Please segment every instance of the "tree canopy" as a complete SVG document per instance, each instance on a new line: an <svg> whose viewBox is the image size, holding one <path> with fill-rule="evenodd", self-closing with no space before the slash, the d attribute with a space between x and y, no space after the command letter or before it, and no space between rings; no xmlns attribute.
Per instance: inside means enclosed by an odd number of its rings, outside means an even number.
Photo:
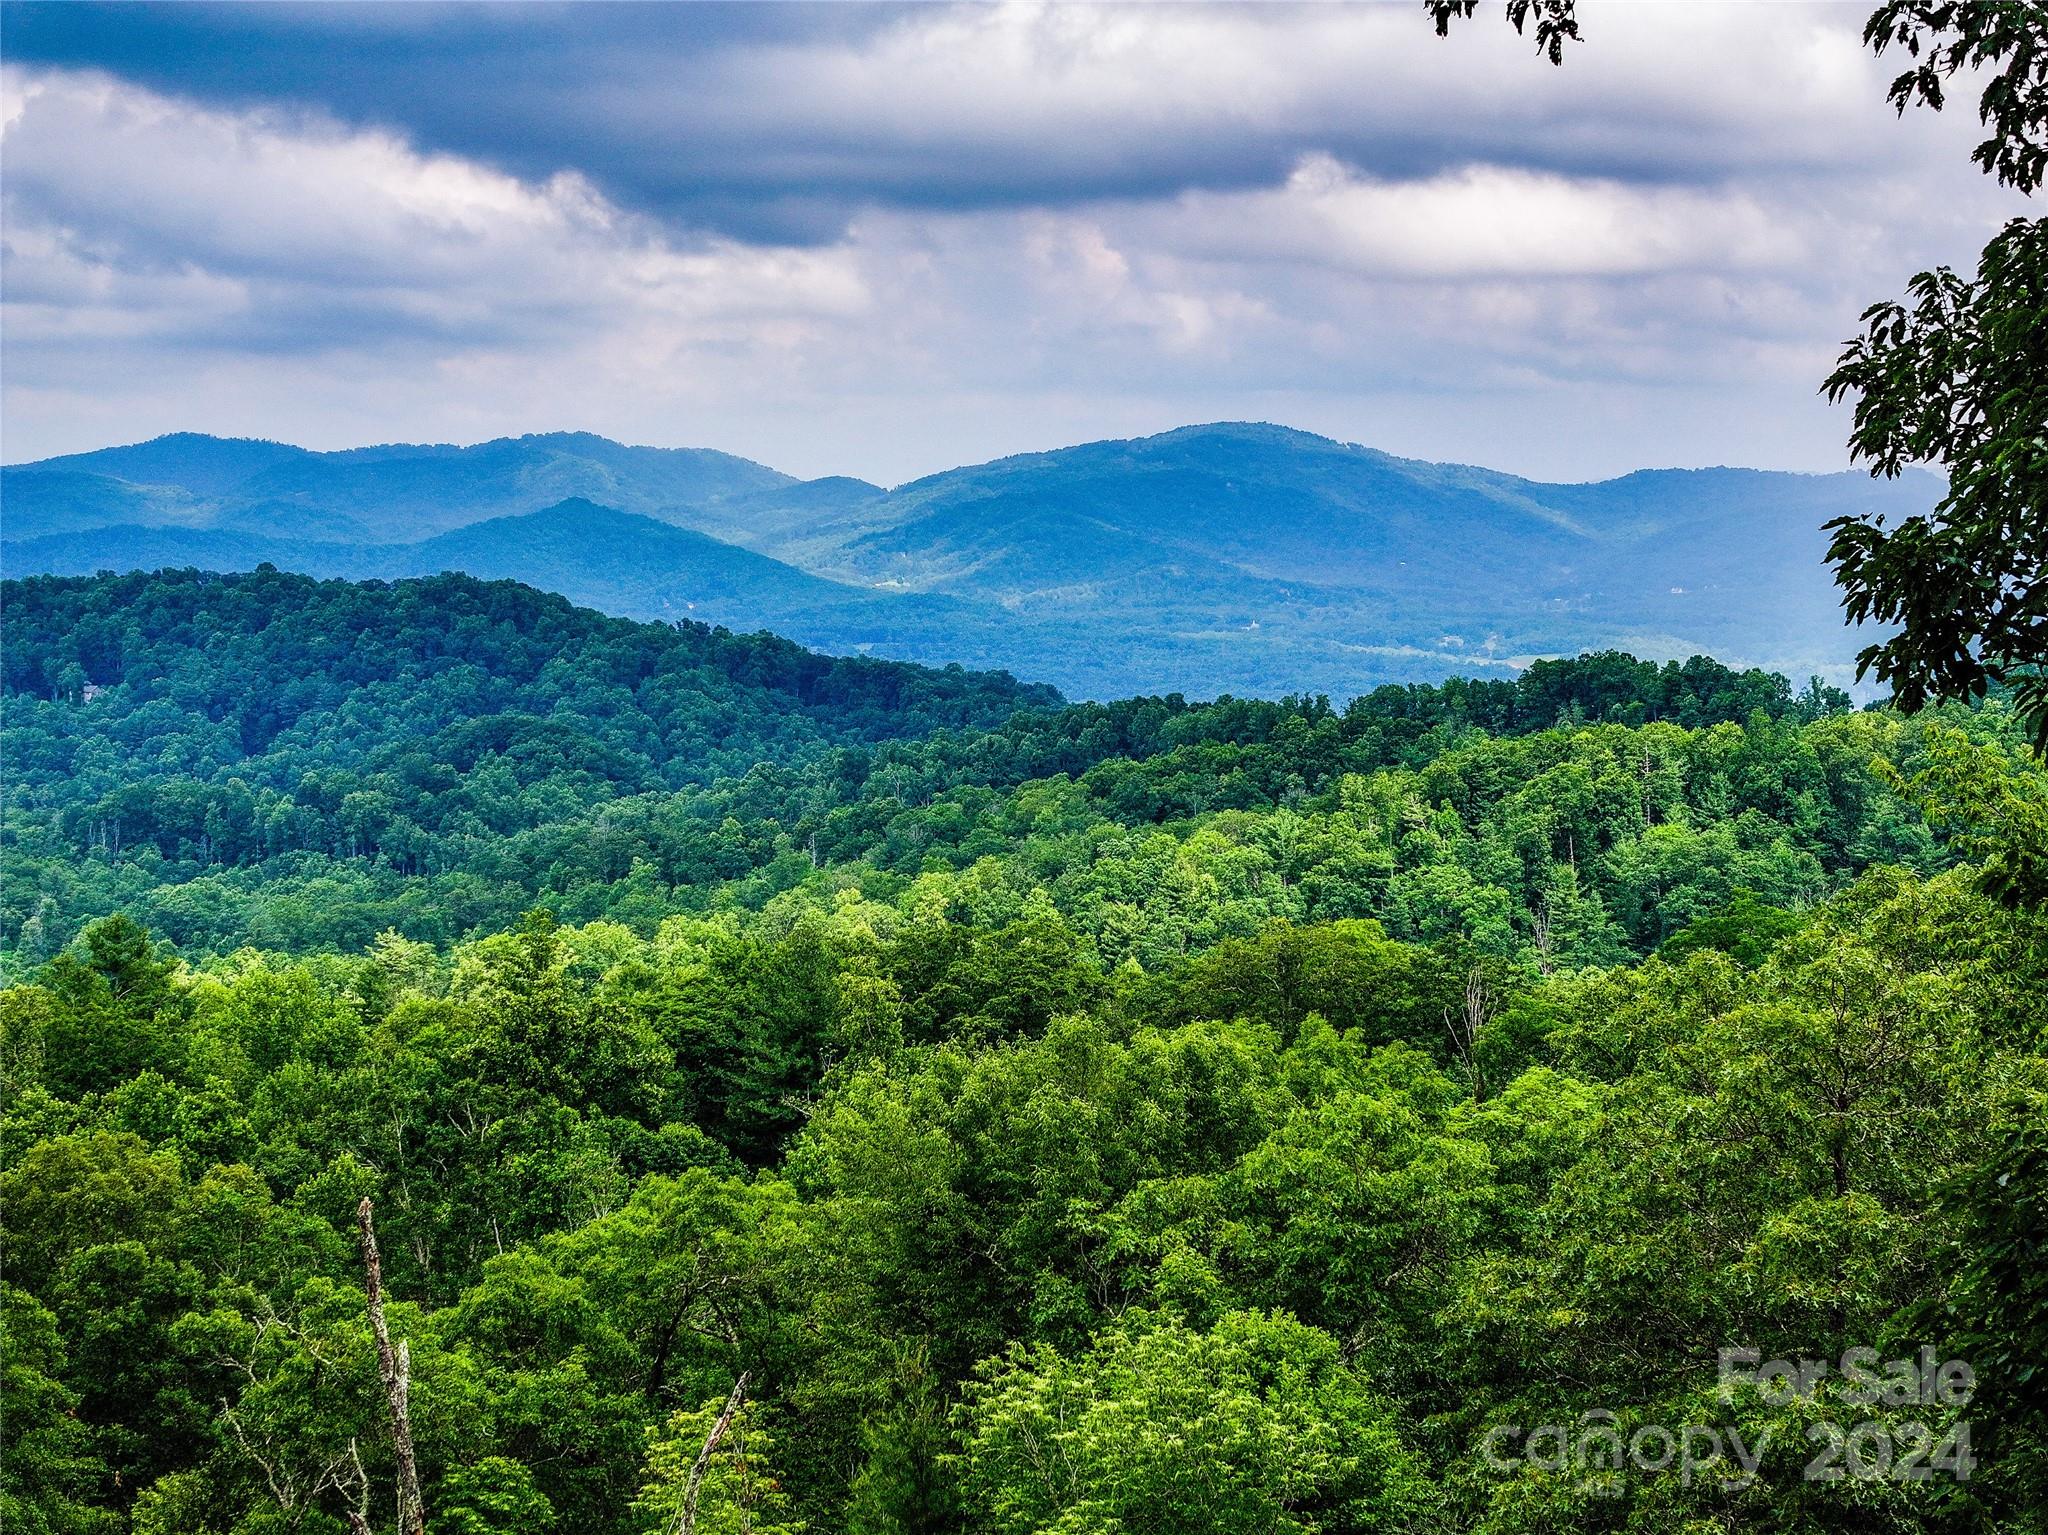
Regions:
<svg viewBox="0 0 2048 1535"><path fill-rule="evenodd" d="M774 642L603 620L530 593L458 580L359 587L180 574L10 586L6 646L8 978L0 993L7 1421L0 1518L26 1531L244 1535L379 1528L401 1478L358 1240L361 1202L375 1209L385 1325L407 1359L413 1457L430 1528L475 1532L729 1532L1585 1530L1734 1525L1866 1532L2037 1527L2048 1462L2028 1351L2039 1328L2032 1197L2047 1076L2043 913L1986 893L2048 785L2007 700L1897 714L1761 674L1599 655L1531 667L1517 682L1384 689L1352 702L1155 699L1067 707L999 678L809 661ZM1982 1372L1981 1407L1719 1394L1718 1351L1906 1357L1923 1344ZM1752 1476L1609 1456L1668 1424L1759 1447ZM1938 1449L1938 1475L1807 1480L1831 1433L1871 1454Z"/></svg>

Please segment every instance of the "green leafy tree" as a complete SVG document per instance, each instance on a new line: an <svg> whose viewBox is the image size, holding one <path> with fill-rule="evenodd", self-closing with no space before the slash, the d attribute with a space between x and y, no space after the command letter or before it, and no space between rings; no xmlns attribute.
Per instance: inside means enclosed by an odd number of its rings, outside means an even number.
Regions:
<svg viewBox="0 0 2048 1535"><path fill-rule="evenodd" d="M727 1401L711 1399L699 1409L675 1411L650 1438L642 1489L634 1504L647 1535L665 1535L681 1527L686 1509L694 1513L694 1529L705 1535L799 1535L806 1525L791 1516L791 1503L774 1463L775 1440L758 1405L745 1400L726 1419ZM723 1422L714 1444L712 1431Z"/></svg>
<svg viewBox="0 0 2048 1535"><path fill-rule="evenodd" d="M1984 248L1974 280L1942 268L1915 276L1907 303L1885 302L1865 311L1865 333L1850 344L1826 386L1830 399L1855 398L1852 454L1888 476L1917 461L1939 464L1949 477L1934 511L1887 528L1874 516L1837 519L1830 551L1849 617L1897 629L1862 652L1859 666L1890 685L1899 707L1909 711L1942 699L1981 697L1991 685L2009 685L2033 725L2037 747L2048 750L2048 417L2048 219L2014 220ZM2029 48L2048 55L2048 21L2035 19ZM2020 11L2019 5L1954 8ZM2048 85L2036 85L2039 101L2048 107Z"/></svg>
<svg viewBox="0 0 2048 1535"><path fill-rule="evenodd" d="M32 1297L11 1285L0 1283L0 1376L6 1404L5 1443L0 1452L0 1526L26 1535L110 1535L121 1527L116 1514L95 1505L106 1469L94 1452L89 1426L77 1416L77 1398L63 1383L65 1364L57 1319Z"/></svg>
<svg viewBox="0 0 2048 1535"><path fill-rule="evenodd" d="M1965 1266L1949 1296L1947 1323L1959 1348L1985 1382L1976 1409L1985 1421L1996 1499L2010 1511L2048 1507L2048 1092L2020 1092L2000 1106L1987 1155L1961 1176L1954 1191L1963 1222L1959 1252Z"/></svg>
<svg viewBox="0 0 2048 1535"><path fill-rule="evenodd" d="M486 1456L472 1465L455 1467L442 1480L433 1503L436 1526L460 1535L547 1535L557 1527L554 1508L539 1490L529 1467L502 1456Z"/></svg>
<svg viewBox="0 0 2048 1535"><path fill-rule="evenodd" d="M977 1527L1012 1535L1091 1535L1141 1529L1164 1535L1238 1535L1407 1528L1427 1514L1435 1500L1419 1463L1402 1444L1388 1408L1344 1362L1335 1339L1279 1313L1232 1312L1203 1332L1171 1316L1133 1310L1073 1358L1049 1348L1015 1349L982 1369L961 1409L963 1479Z"/></svg>
<svg viewBox="0 0 2048 1535"><path fill-rule="evenodd" d="M85 1090L110 1088L151 1065L176 1062L184 1002L172 983L178 964L161 953L145 928L120 913L88 925L75 951L61 954L45 969L46 984L60 1003L45 1026L45 1064L56 1081Z"/></svg>
<svg viewBox="0 0 2048 1535"><path fill-rule="evenodd" d="M936 1535L959 1528L958 1492L948 1457L952 1443L947 1402L927 1349L912 1343L897 1346L891 1359L891 1399L861 1425L860 1441L864 1459L848 1490L845 1521L846 1535Z"/></svg>

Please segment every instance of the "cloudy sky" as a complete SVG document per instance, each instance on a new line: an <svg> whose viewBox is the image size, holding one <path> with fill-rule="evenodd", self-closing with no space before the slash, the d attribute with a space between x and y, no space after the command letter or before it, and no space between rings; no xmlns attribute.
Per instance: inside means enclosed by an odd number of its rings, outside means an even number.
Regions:
<svg viewBox="0 0 2048 1535"><path fill-rule="evenodd" d="M1858 46L1864 6L1580 0L1585 42L1554 70L1499 20L1497 5L1440 41L1416 0L1356 5L332 5L5 5L0 454L14 462L187 428L332 447L581 428L640 443L722 447L800 474L851 473L886 482L1009 452L1219 419L1269 419L1406 454L1579 479L1655 464L1842 468L1847 410L1825 407L1815 389L1860 309L1927 264L1964 264L2017 202L1970 167L1971 102L1897 119L1881 100L1892 71Z"/></svg>

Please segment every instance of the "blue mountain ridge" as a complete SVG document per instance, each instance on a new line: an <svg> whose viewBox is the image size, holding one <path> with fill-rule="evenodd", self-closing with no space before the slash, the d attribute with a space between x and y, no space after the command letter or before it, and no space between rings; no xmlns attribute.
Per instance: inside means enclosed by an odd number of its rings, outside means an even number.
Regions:
<svg viewBox="0 0 2048 1535"><path fill-rule="evenodd" d="M264 562L321 575L394 576L452 569L525 581L611 612L773 629L819 648L1007 668L1085 697L1156 691L1355 694L1385 681L1504 673L1532 656L1614 646L1657 658L1700 654L1845 682L1861 638L1845 628L1823 558L1826 520L1849 513L1909 514L1930 507L1941 489L1933 476L1805 475L1740 469L1648 470L1589 484L1549 484L1476 467L1423 463L1269 424L1223 423L1023 455L947 471L890 490L841 476L806 482L713 450L634 448L584 433L542 434L463 447L390 445L331 453L190 434L0 470L0 562L10 574L174 565L243 570Z"/></svg>

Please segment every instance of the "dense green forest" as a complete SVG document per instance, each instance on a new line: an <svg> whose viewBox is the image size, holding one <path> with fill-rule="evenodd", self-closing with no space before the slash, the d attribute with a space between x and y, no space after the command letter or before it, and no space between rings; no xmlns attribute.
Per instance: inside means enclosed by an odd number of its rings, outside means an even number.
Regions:
<svg viewBox="0 0 2048 1535"><path fill-rule="evenodd" d="M671 910L754 906L827 870L882 891L994 859L1011 885L1040 886L1114 924L1189 881L1171 930L1143 938L1144 952L1252 930L1263 917L1387 916L1452 894L1497 947L1512 946L1506 921L1587 856L1582 877L1627 911L1638 951L1738 885L1806 900L1879 855L1929 868L1941 855L1863 770L1873 751L1910 759L1914 735L1868 717L1800 731L1848 707L1842 694L1699 660L1661 668L1613 655L1531 666L1517 681L1383 688L1338 711L1322 698L1192 705L1177 697L1058 708L1056 694L993 675L816 657L774 638L611 620L519 586L457 578L361 586L267 573L25 581L8 587L5 845L0 940L30 963L46 958L88 918L121 908L181 946L359 950L385 928L439 943L507 927L536 903L575 921L607 916L647 929ZM1574 824L1542 849L1531 822L1568 799ZM1590 856L1619 838L1633 849L1613 870ZM1644 731L1545 732L1595 721Z"/></svg>
<svg viewBox="0 0 2048 1535"><path fill-rule="evenodd" d="M2048 1491L2038 1237L2048 1213L2048 913L1997 896L2016 832L2048 820L2048 782L2004 700L1904 717L1761 673L1597 655L1529 667L1517 680L1382 689L1355 700L1063 702L1003 676L814 657L776 639L607 619L515 585L458 579L354 585L265 572L28 580L6 585L0 1207L5 1209L8 1438L0 1521L9 1531L240 1535L387 1528L399 1473L366 1298L357 1209L373 1208L391 1333L405 1345L427 1529L464 1532L1119 1532L2040 1530ZM1920 1358L1970 1364L1972 1389L1859 1401L1835 1362ZM1803 1395L1722 1378L1725 1349L1831 1365Z"/></svg>

